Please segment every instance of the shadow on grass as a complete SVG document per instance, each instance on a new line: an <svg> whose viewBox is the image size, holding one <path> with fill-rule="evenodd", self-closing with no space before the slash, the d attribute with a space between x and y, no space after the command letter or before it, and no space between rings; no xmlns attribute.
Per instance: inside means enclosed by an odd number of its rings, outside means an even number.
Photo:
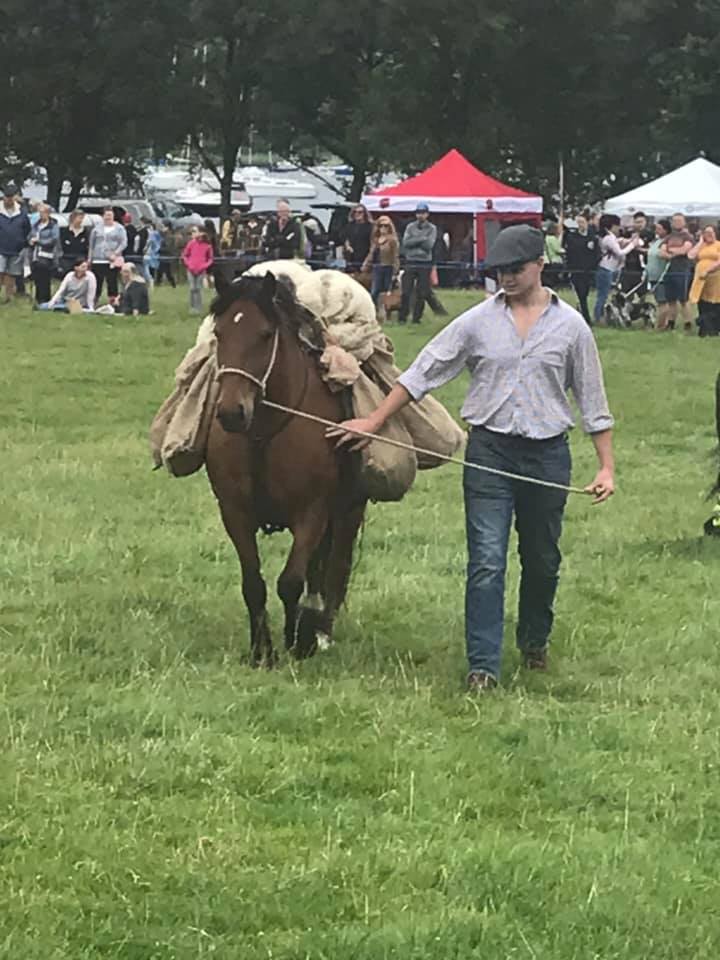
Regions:
<svg viewBox="0 0 720 960"><path fill-rule="evenodd" d="M641 541L628 543L623 546L623 553L629 556L642 557L682 559L693 561L720 557L720 539L708 537L699 532L699 535L676 538L672 540L659 539L645 539Z"/></svg>

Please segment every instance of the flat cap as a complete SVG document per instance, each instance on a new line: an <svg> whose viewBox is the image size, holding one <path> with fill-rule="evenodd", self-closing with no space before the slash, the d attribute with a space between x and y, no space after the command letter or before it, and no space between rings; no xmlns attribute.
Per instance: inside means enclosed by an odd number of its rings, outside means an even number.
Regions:
<svg viewBox="0 0 720 960"><path fill-rule="evenodd" d="M543 256L544 250L544 235L541 230L526 224L519 224L502 229L490 247L485 263L486 268L491 269L533 261Z"/></svg>

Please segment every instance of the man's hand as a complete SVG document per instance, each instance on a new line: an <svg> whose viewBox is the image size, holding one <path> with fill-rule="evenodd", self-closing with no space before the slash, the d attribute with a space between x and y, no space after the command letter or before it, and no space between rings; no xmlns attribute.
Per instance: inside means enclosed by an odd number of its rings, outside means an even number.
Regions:
<svg viewBox="0 0 720 960"><path fill-rule="evenodd" d="M585 487L586 492L594 494L593 504L598 504L607 501L613 494L615 489L613 472L607 468L599 470L599 471L591 484Z"/></svg>
<svg viewBox="0 0 720 960"><path fill-rule="evenodd" d="M365 433L376 433L380 426L370 417L349 420L339 423L334 427L326 429L325 436L329 438L336 438L336 448L351 444L350 450L360 450L366 447L371 442L367 437L358 437L358 431Z"/></svg>

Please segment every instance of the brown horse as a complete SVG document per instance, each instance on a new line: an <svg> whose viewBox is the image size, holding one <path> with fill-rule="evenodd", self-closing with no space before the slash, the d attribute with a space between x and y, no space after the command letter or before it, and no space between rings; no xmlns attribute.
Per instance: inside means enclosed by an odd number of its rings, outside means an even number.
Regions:
<svg viewBox="0 0 720 960"><path fill-rule="evenodd" d="M354 456L336 452L321 426L263 406L263 398L337 422L348 416L341 395L331 393L320 377L311 348L297 334L312 319L296 301L290 287L270 274L261 277L241 277L229 284L220 274L216 276L217 297L212 305L217 341L219 392L217 415L210 430L206 462L208 475L219 504L223 522L236 549L242 568L243 593L250 619L251 663L272 665L274 657L266 609L266 593L256 541L257 530L290 529L294 542L276 588L285 608L285 645L298 656L309 656L330 637L337 612L344 600L352 565L353 545L364 515L366 500L357 490Z"/></svg>

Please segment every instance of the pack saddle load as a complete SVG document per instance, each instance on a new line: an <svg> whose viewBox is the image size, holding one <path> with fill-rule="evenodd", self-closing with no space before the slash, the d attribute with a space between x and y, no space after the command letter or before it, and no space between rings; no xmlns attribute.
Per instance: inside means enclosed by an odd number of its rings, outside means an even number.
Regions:
<svg viewBox="0 0 720 960"><path fill-rule="evenodd" d="M313 270L299 261L273 261L255 264L247 273L258 276L269 272L291 289L297 302L319 322L323 343L313 343L321 374L331 391L350 391L352 417L363 417L370 413L391 389L401 372L394 364L394 347L377 320L374 304L366 289L346 274L331 270ZM174 476L188 476L204 465L207 440L218 397L216 346L213 315L207 316L201 324L194 344L175 371L175 388L159 409L150 428L150 445L155 468L164 467ZM390 501L400 500L413 484L417 470L440 466L445 460L373 440L362 452L362 485L369 500ZM454 455L465 442L465 432L438 401L428 395L420 403L412 403L385 425L380 435L447 457Z"/></svg>

